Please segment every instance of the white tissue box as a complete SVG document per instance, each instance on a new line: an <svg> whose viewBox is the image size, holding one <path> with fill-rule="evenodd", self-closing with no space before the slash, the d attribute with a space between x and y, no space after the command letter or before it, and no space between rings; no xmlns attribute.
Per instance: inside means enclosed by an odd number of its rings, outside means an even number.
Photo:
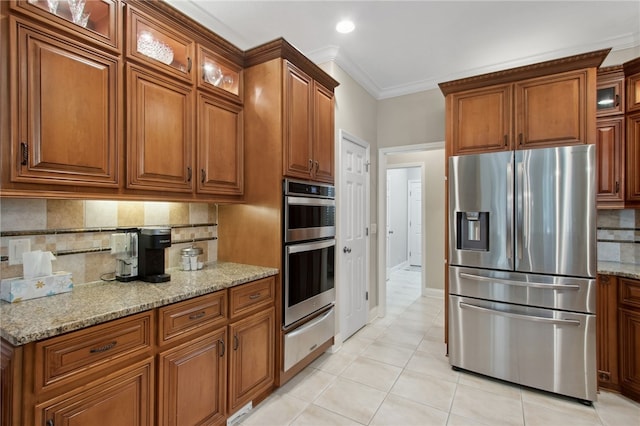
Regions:
<svg viewBox="0 0 640 426"><path fill-rule="evenodd" d="M0 299L13 303L35 298L53 295L66 292L70 292L73 288L72 274L69 272L59 271L49 275L25 279L21 277L5 279L0 280Z"/></svg>

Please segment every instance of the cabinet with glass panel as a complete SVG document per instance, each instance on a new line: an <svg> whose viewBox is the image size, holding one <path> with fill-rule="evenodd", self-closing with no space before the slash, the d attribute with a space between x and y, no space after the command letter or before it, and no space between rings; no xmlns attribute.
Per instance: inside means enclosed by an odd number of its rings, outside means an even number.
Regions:
<svg viewBox="0 0 640 426"><path fill-rule="evenodd" d="M70 31L72 35L79 36L88 41L95 42L104 47L120 51L122 37L119 1L115 0L23 0L12 0L11 5L12 9L46 23L61 26Z"/></svg>

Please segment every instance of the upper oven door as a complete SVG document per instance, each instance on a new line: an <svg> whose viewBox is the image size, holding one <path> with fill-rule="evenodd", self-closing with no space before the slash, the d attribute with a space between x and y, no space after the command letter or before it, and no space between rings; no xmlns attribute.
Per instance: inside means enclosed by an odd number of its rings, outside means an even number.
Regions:
<svg viewBox="0 0 640 426"><path fill-rule="evenodd" d="M335 237L335 199L291 196L284 196L284 213L285 243L323 238Z"/></svg>

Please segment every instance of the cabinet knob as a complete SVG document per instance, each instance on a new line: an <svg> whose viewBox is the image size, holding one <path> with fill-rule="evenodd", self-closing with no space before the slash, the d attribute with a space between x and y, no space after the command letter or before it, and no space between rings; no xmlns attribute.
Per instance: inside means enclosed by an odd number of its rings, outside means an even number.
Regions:
<svg viewBox="0 0 640 426"><path fill-rule="evenodd" d="M311 159L309 159L309 173L311 173L313 169L313 160Z"/></svg>
<svg viewBox="0 0 640 426"><path fill-rule="evenodd" d="M319 161L315 161L315 171L316 175L319 169Z"/></svg>

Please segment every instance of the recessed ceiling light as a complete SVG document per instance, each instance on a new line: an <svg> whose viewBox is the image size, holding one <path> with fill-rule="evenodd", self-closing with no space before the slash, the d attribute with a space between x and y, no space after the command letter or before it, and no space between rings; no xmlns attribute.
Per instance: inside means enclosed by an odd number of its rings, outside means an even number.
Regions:
<svg viewBox="0 0 640 426"><path fill-rule="evenodd" d="M355 29L355 25L352 21L348 20L344 20L339 22L336 26L336 31L346 34L351 32Z"/></svg>

